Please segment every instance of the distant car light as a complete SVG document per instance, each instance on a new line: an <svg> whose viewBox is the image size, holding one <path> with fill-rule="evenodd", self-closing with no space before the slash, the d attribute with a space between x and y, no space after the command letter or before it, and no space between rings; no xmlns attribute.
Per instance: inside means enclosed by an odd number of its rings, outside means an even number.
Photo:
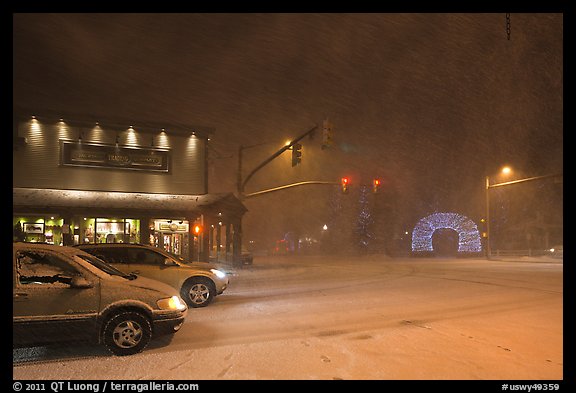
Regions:
<svg viewBox="0 0 576 393"><path fill-rule="evenodd" d="M185 303L177 296L173 296L169 298L164 298L157 301L157 304L160 309L167 310L179 310L181 311L186 309L187 307Z"/></svg>
<svg viewBox="0 0 576 393"><path fill-rule="evenodd" d="M221 279L226 277L226 274L223 272L219 270L215 269L210 269L212 273L214 273L218 278L222 278Z"/></svg>

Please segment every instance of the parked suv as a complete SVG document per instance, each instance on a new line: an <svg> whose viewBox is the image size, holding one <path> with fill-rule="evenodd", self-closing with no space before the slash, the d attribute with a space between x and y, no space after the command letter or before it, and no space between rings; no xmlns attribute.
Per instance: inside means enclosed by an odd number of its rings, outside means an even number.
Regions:
<svg viewBox="0 0 576 393"><path fill-rule="evenodd" d="M45 244L23 243L18 242L13 244L13 347L22 347L42 345L56 342L83 341L102 343L115 355L130 355L142 351L154 337L177 332L183 324L188 308L174 289L167 285L150 279L125 274L94 256L76 248Z"/></svg>
<svg viewBox="0 0 576 393"><path fill-rule="evenodd" d="M117 243L100 243L96 244L83 244L75 246L104 260L120 270L128 273L132 273L157 280L167 284L178 290L181 296L191 308L204 307L211 303L217 295L222 294L229 284L229 278L223 271L213 268L206 262L190 263L185 262L180 258L157 247L139 244Z"/></svg>

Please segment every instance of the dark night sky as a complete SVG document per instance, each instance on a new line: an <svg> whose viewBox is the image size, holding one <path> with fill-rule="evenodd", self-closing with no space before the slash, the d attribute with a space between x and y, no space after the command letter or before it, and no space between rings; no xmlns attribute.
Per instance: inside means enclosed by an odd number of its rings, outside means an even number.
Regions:
<svg viewBox="0 0 576 393"><path fill-rule="evenodd" d="M483 176L494 173L505 163L515 167L522 178L563 172L563 15L545 13L511 14L511 37L507 40L504 13L473 14L297 14L15 14L13 18L13 105L39 110L85 113L138 120L210 126L215 128L210 159L209 192L235 192L238 146L270 142L246 151L246 172L283 144L329 116L334 125L334 147L320 151L320 137L304 141L302 165L292 169L288 152L256 175L246 188L248 192L297 181L312 180L339 180L345 173L360 184L379 176L402 196L398 208L407 223L435 211L456 211L476 219L483 213ZM248 200L245 230L249 237L259 232L282 233L291 207L314 227L325 219L326 187L311 185Z"/></svg>

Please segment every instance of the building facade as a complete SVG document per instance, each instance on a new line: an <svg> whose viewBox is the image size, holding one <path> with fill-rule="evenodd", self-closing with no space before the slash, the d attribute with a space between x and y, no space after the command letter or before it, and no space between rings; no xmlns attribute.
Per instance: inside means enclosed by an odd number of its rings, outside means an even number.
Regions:
<svg viewBox="0 0 576 393"><path fill-rule="evenodd" d="M117 120L97 119L86 116L41 115L19 111L14 114L13 128L13 219L14 239L33 242L44 242L63 245L104 242L123 242L149 244L159 247L190 260L207 261L212 258L229 261L239 261L241 246L241 220L247 208L232 194L208 194L207 145L213 130L207 127L146 123L136 124Z"/></svg>

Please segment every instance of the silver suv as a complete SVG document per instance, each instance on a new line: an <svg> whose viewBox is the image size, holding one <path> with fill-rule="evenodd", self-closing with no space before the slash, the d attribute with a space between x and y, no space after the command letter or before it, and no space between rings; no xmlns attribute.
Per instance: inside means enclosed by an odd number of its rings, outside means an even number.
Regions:
<svg viewBox="0 0 576 393"><path fill-rule="evenodd" d="M181 296L191 308L204 307L211 303L217 295L222 294L229 284L229 279L225 272L212 267L207 262L188 263L176 256L156 247L139 244L117 243L100 243L96 244L83 244L75 246L104 260L121 271L132 273L160 281L169 285L178 290Z"/></svg>
<svg viewBox="0 0 576 393"><path fill-rule="evenodd" d="M154 337L177 332L183 324L188 308L174 289L154 280L125 274L90 254L76 248L34 243L13 243L13 347L22 347L42 345L56 342L83 341L102 343L115 355L130 355L142 351Z"/></svg>

